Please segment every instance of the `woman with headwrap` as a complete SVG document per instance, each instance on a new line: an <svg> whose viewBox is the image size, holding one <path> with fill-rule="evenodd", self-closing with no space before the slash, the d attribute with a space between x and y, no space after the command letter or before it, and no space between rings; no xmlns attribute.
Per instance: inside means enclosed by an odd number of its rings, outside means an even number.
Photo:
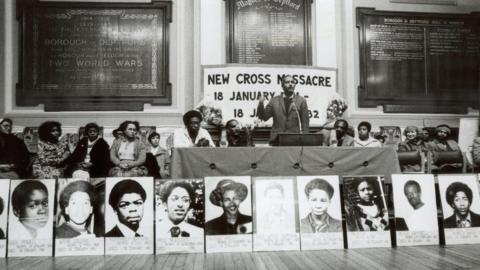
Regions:
<svg viewBox="0 0 480 270"><path fill-rule="evenodd" d="M432 141L427 144L427 147L432 151L442 152L449 151L461 151L459 146L457 142L449 138L451 135L451 130L449 126L444 124L437 126L435 132L435 137Z"/></svg>
<svg viewBox="0 0 480 270"><path fill-rule="evenodd" d="M433 157L433 170L437 172L459 172L459 171L463 165L463 157L460 148L458 144L455 140L450 139L451 133L451 128L447 125L443 124L436 127L435 134L435 138L431 142L427 143L428 150L432 151ZM439 152L449 152L451 153L439 155Z"/></svg>

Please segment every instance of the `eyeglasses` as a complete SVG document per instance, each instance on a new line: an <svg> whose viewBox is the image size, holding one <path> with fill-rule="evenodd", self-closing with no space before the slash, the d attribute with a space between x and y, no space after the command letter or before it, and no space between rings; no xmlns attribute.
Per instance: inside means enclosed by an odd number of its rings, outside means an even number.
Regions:
<svg viewBox="0 0 480 270"><path fill-rule="evenodd" d="M169 197L169 200L173 202L178 202L176 201L180 200L184 203L190 203L191 201L189 197L181 197L176 195L172 195L174 196Z"/></svg>
<svg viewBox="0 0 480 270"><path fill-rule="evenodd" d="M124 209L128 207L133 204L134 206L139 207L143 205L144 203L144 201L142 200L137 200L133 202L129 202L123 201L119 202L118 207Z"/></svg>

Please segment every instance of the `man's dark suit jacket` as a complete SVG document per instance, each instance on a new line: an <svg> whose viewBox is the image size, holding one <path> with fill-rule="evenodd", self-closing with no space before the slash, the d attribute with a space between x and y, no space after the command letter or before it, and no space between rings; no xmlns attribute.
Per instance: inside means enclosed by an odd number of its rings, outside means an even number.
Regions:
<svg viewBox="0 0 480 270"><path fill-rule="evenodd" d="M110 230L110 231L105 234L105 237L124 237L124 236L120 230L117 225Z"/></svg>
<svg viewBox="0 0 480 270"><path fill-rule="evenodd" d="M444 220L444 228L457 228L456 218L455 213L452 215ZM471 223L471 227L480 227L480 215L477 214L471 211L470 210Z"/></svg>
<svg viewBox="0 0 480 270"><path fill-rule="evenodd" d="M278 133L285 132L290 132L297 133L300 131L299 126L299 117L300 119L303 133L308 133L309 129L309 119L307 102L305 98L294 94L292 102L288 108L285 108L284 94L273 97L266 106L265 109L261 103L257 106L257 116L264 121L266 121L273 116L273 122L269 140L270 144L274 143Z"/></svg>

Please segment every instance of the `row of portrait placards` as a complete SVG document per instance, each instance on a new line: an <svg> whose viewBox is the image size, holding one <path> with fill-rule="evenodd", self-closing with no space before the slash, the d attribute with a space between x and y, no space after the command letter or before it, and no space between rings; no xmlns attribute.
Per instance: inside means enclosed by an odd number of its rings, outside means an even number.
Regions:
<svg viewBox="0 0 480 270"><path fill-rule="evenodd" d="M149 177L96 179L90 182L78 179L0 180L0 251L2 256L16 257L31 256L59 256L131 254L271 251L290 250L308 250L377 247L391 247L391 230L396 230L396 245L439 245L439 226L444 229L446 245L480 243L480 200L477 175L470 174L437 176L444 223L438 224L434 175L424 174L392 174L392 186L386 191L382 176L331 176L259 177L242 176L210 177L195 179L155 180ZM389 199L388 193L393 193L393 200Z"/></svg>

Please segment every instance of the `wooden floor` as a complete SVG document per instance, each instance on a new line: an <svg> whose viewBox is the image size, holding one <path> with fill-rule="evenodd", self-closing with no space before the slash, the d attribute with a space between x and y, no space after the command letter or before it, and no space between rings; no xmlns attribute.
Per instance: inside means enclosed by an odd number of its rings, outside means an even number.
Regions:
<svg viewBox="0 0 480 270"><path fill-rule="evenodd" d="M413 269L417 270L426 269L480 269L480 245L464 245L444 247L410 247L345 250L278 252L239 253L197 254L151 255L105 256L73 257L65 257L9 258L0 260L0 269L40 270L45 269L91 270L102 269L118 270L123 269L251 269L366 269L370 270L379 269Z"/></svg>

